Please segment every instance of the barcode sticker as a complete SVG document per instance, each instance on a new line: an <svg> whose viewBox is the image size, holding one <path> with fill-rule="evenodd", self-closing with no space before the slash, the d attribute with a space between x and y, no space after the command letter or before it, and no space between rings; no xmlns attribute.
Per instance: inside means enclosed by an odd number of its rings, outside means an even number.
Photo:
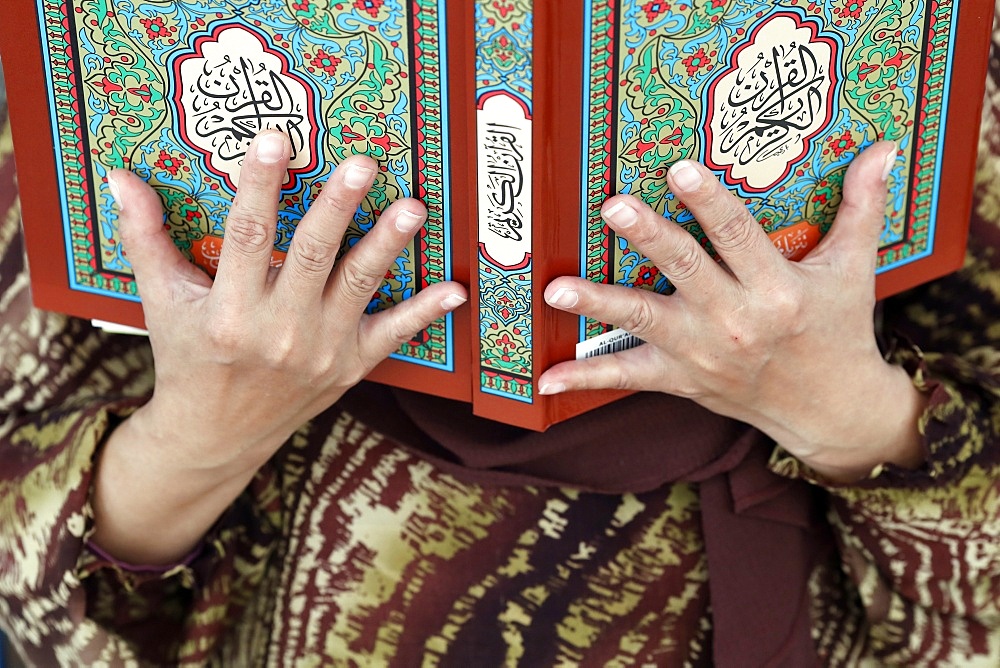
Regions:
<svg viewBox="0 0 1000 668"><path fill-rule="evenodd" d="M622 329L617 329L577 344L576 349L576 360L585 359L607 354L615 353L634 348L645 343L642 339Z"/></svg>

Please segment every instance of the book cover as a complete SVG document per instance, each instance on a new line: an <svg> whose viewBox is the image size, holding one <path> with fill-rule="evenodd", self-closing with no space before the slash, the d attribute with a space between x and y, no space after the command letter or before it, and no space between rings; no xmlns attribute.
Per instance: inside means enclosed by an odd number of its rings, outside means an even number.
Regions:
<svg viewBox="0 0 1000 668"><path fill-rule="evenodd" d="M428 223L393 268L370 307L374 310L404 299L432 281L452 279L470 283L472 305L430 327L372 375L377 380L473 402L478 414L536 430L613 399L611 391L540 398L534 380L553 362L634 345L627 334L547 308L541 298L545 283L562 274L663 291L670 282L626 241L613 235L599 218L599 205L613 193L633 193L704 240L698 226L665 188L666 169L681 158L703 161L743 198L783 253L797 259L815 244L833 221L847 164L862 148L883 137L899 144L880 253L879 295L886 296L959 267L963 255L992 6L987 0L920 1L686 0L670 3L641 1L419 0L230 0L214 3L174 0L14 0L0 29L0 45L8 78L34 298L39 306L131 325L143 324L134 284L117 238L112 201L103 178L112 167L131 168L160 190L172 237L191 260L212 271L245 147L265 126L284 130L297 149L285 188L273 261L280 262L299 218L340 158L362 152L378 159L383 171L357 215L347 244L363 235L386 204L403 196L420 197L431 211Z"/></svg>
<svg viewBox="0 0 1000 668"><path fill-rule="evenodd" d="M417 196L428 206L429 220L390 271L369 307L374 311L413 295L431 282L467 274L454 244L467 244L468 233L452 223L449 100L444 1L328 3L324 1L130 2L119 0L30 0L5 6L3 59L10 73L17 152L19 158L34 300L39 307L136 327L144 326L132 272L117 234L116 215L105 177L112 168L130 168L157 189L165 205L168 231L184 254L211 274L217 266L225 220L238 182L243 155L254 135L265 128L280 129L292 139L293 156L282 195L273 262L279 265L297 224L335 166L347 155L368 154L379 162L382 171L358 212L345 241L345 249L359 239L393 200ZM437 394L469 400L467 317L459 313L436 323L396 353L375 376L411 388L433 387ZM37 120L49 120L45 131Z"/></svg>

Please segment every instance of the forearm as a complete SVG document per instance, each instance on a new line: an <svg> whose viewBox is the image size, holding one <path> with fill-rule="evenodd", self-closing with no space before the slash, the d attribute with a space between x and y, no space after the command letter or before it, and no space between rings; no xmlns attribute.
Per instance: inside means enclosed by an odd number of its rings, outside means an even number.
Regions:
<svg viewBox="0 0 1000 668"><path fill-rule="evenodd" d="M130 418L120 424L109 436L100 454L92 490L95 519L92 542L115 558L131 564L158 565L174 563L192 551L218 519L241 493L256 473L257 466L243 463L207 468L198 468L171 455L171 445L142 427L142 420Z"/></svg>

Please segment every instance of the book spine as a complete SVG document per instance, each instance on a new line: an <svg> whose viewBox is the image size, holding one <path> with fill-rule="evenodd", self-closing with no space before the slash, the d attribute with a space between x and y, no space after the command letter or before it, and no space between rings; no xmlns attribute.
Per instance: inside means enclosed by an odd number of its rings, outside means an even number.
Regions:
<svg viewBox="0 0 1000 668"><path fill-rule="evenodd" d="M534 264L532 251L533 83L533 6L530 0L499 3L477 0L475 7L478 208L477 279L479 295L479 358L478 391L523 403L533 403L534 395L532 376L534 370L533 335L535 329L532 310Z"/></svg>

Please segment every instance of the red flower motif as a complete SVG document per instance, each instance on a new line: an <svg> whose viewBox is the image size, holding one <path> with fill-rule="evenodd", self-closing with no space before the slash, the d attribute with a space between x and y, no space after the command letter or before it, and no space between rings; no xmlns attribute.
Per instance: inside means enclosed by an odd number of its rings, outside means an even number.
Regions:
<svg viewBox="0 0 1000 668"><path fill-rule="evenodd" d="M646 285L652 286L655 282L660 271L655 267L643 266L640 270L634 282L636 287Z"/></svg>
<svg viewBox="0 0 1000 668"><path fill-rule="evenodd" d="M355 0L354 5L358 10L366 12L374 18L377 18L380 8L384 5L384 0Z"/></svg>
<svg viewBox="0 0 1000 668"><path fill-rule="evenodd" d="M172 32L176 32L176 27L172 28L168 28L164 25L162 16L151 19L144 18L139 20L146 30L147 35L150 40L154 40L160 38L169 37Z"/></svg>
<svg viewBox="0 0 1000 668"><path fill-rule="evenodd" d="M128 89L129 93L138 97L146 104L150 103L153 94L148 84L144 84L140 87L133 87Z"/></svg>
<svg viewBox="0 0 1000 668"><path fill-rule="evenodd" d="M641 160L649 151L653 150L656 146L655 142L650 142L639 140L634 148L626 152L626 155L634 155Z"/></svg>
<svg viewBox="0 0 1000 668"><path fill-rule="evenodd" d="M854 148L856 145L850 130L846 130L839 136L831 136L828 140L828 149L833 152L834 156L839 159L844 153Z"/></svg>
<svg viewBox="0 0 1000 668"><path fill-rule="evenodd" d="M651 1L643 5L642 9L646 14L647 21L652 22L660 15L670 10L670 3Z"/></svg>
<svg viewBox="0 0 1000 668"><path fill-rule="evenodd" d="M105 94L110 94L114 92L118 92L123 90L122 86L109 80L109 79L106 75L102 80L97 82L95 86L99 86Z"/></svg>
<svg viewBox="0 0 1000 668"><path fill-rule="evenodd" d="M712 1L711 5L713 9L717 9L721 8L725 6L726 0L712 0Z"/></svg>
<svg viewBox="0 0 1000 668"><path fill-rule="evenodd" d="M683 65L687 68L687 72L689 76L693 76L697 74L701 68L706 68L710 65L711 61L708 55L704 52L704 47L700 47L696 53L688 56L681 61Z"/></svg>
<svg viewBox="0 0 1000 668"><path fill-rule="evenodd" d="M683 133L681 128L677 126L674 130L671 135L660 140L660 144L664 144L669 143L675 146L680 146L683 139Z"/></svg>
<svg viewBox="0 0 1000 668"><path fill-rule="evenodd" d="M502 18L506 18L508 14L514 11L514 7L513 3L509 2L502 3L495 0L492 4L494 9L498 11L501 17Z"/></svg>
<svg viewBox="0 0 1000 668"><path fill-rule="evenodd" d="M514 349L517 345L517 343L511 339L507 333L505 333L496 341L497 345L502 347L508 352Z"/></svg>
<svg viewBox="0 0 1000 668"><path fill-rule="evenodd" d="M843 18L849 18L860 19L866 0L844 0L844 6L834 10L834 13Z"/></svg>
<svg viewBox="0 0 1000 668"><path fill-rule="evenodd" d="M311 64L316 67L323 70L327 74L331 76L335 76L337 68L342 61L340 58L331 55L327 53L323 49L319 49L314 56L311 57Z"/></svg>
<svg viewBox="0 0 1000 668"><path fill-rule="evenodd" d="M158 169L169 172L172 176L176 176L178 172L183 166L183 159L170 155L166 150L161 150L158 159L154 165Z"/></svg>

